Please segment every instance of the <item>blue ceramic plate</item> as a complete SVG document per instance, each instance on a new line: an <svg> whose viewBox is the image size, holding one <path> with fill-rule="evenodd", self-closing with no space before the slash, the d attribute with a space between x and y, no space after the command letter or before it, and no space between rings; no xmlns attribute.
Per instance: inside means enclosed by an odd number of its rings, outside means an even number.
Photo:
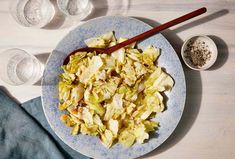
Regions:
<svg viewBox="0 0 235 159"><path fill-rule="evenodd" d="M57 109L58 101L58 83L59 79L58 76L62 71L60 67L62 65L63 61L68 54L74 50L85 46L84 40L89 38L98 36L109 31L115 31L116 38L123 37L132 37L147 30L152 29L149 25L139 20L133 18L117 16L108 16L106 17L102 17L91 20L78 27L69 33L57 46L50 56L45 69L42 82L42 101L45 115L50 125L57 135L68 145L75 150L87 156L98 159L102 158L119 159L135 158L145 154L155 149L165 141L172 133L176 127L181 117L184 107L186 94L185 77L180 61L170 43L160 34L158 34L139 43L137 47L143 49L149 45L152 45L161 49L161 54L158 61L158 65L165 68L168 73L175 79L175 85L171 92L166 93L167 99L166 103L167 105L167 110L157 116L156 120L160 122L160 129L152 135L148 141L143 144L135 144L130 148L124 148L122 145L118 144L113 145L110 149L105 148L101 143L98 137L94 137L83 135L72 136L70 133L71 129L65 126L59 119L61 112Z"/></svg>

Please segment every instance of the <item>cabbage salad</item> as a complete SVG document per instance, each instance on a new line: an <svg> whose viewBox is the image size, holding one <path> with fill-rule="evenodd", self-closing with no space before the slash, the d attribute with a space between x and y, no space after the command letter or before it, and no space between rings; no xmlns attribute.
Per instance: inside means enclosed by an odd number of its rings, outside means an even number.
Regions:
<svg viewBox="0 0 235 159"><path fill-rule="evenodd" d="M149 139L149 132L158 130L159 123L152 120L156 115L164 110L164 99L161 93L165 91L169 90L173 87L174 83L173 79L159 67L154 64L160 54L160 50L152 46L147 47L144 51L137 49L134 43L112 53L111 55L105 54L97 54L94 52L78 52L70 57L69 64L61 66L64 72L60 75L59 88L59 103L58 108L65 113L60 118L67 126L72 128L71 133L73 135L80 133L85 135L98 136L105 147L110 148L115 141L126 147L130 147L136 142L141 144L147 139ZM120 37L117 41L112 31L100 36L100 37L85 40L87 47L106 48L115 45L128 39Z"/></svg>

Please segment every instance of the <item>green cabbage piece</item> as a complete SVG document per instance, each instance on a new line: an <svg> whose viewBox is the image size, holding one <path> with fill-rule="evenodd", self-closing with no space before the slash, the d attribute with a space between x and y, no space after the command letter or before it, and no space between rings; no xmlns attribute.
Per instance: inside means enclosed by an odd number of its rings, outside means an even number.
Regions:
<svg viewBox="0 0 235 159"><path fill-rule="evenodd" d="M123 146L127 147L127 148L132 146L134 143L136 138L133 132L132 131L127 129L128 130L123 130L118 137L118 142L122 144Z"/></svg>
<svg viewBox="0 0 235 159"><path fill-rule="evenodd" d="M107 129L106 129L104 133L102 134L101 135L101 139L102 143L105 147L110 148L111 147L114 140L114 137L111 131Z"/></svg>
<svg viewBox="0 0 235 159"><path fill-rule="evenodd" d="M142 124L138 125L134 130L134 134L136 138L136 141L141 144L141 143L145 142L143 141L149 138L149 135L146 131L146 129L144 125Z"/></svg>
<svg viewBox="0 0 235 159"><path fill-rule="evenodd" d="M79 78L81 83L86 84L88 83L90 79L95 73L99 71L99 70L103 64L102 59L98 56L93 56L90 62L89 61L89 66L84 70Z"/></svg>

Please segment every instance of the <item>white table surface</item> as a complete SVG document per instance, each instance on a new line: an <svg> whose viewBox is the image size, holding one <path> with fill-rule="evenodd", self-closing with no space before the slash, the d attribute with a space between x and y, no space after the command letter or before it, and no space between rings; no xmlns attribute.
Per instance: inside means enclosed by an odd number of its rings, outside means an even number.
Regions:
<svg viewBox="0 0 235 159"><path fill-rule="evenodd" d="M94 12L86 19L90 19L98 16L111 15L121 15L137 17L142 20L154 26L160 24L205 5L208 9L208 12L200 17L167 30L162 33L170 42L179 54L183 41L191 35L202 34L211 35L217 45L219 53L218 59L215 65L210 69L206 71L200 72L190 70L184 66L187 84L187 97L184 114L177 128L173 134L164 144L154 151L140 158L156 159L188 158L193 159L230 159L235 158L235 60L235 0L197 0L199 1L180 0L172 2L168 0L93 0L95 7ZM20 48L37 55L51 52L62 38L71 30L84 22L72 22L67 19L60 29L58 25L52 25L46 29L25 28L17 24L11 16L8 10L8 5L10 0L0 0L0 52L9 48ZM0 85L6 89L12 96L20 102L24 102L33 98L41 95L41 87L37 85L31 86L11 86L0 81ZM57 17L59 22L62 17Z"/></svg>

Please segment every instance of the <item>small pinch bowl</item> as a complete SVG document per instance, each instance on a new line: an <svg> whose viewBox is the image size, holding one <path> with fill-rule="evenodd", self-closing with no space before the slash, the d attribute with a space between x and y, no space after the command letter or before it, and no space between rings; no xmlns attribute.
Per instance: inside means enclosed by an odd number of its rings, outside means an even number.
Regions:
<svg viewBox="0 0 235 159"><path fill-rule="evenodd" d="M205 70L211 67L215 62L217 58L218 52L216 45L212 39L208 36L204 35L195 35L186 39L183 45L182 44L181 52L181 56L184 62L189 68L194 70L201 71ZM209 51L211 52L211 56L209 60L202 66L201 67L193 65L191 61L186 57L185 56L185 51L187 48L189 43L192 42L197 41L195 40L200 40L204 42L208 47Z"/></svg>

